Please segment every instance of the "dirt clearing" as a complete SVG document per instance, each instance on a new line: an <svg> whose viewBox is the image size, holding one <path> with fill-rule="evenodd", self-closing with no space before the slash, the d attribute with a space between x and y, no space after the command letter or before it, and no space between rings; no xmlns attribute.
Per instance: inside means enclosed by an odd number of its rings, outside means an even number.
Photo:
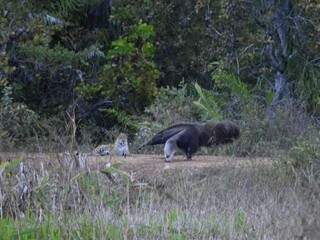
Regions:
<svg viewBox="0 0 320 240"><path fill-rule="evenodd" d="M191 172L200 170L206 168L214 168L218 169L223 168L233 168L244 167L249 168L253 166L270 166L273 160L266 158L244 158L228 156L219 156L197 155L190 161L185 161L185 156L181 155L176 156L172 162L165 162L162 155L131 154L132 155L126 157L108 156L97 156L90 154L82 154L79 156L68 153L0 153L0 161L11 161L17 158L23 158L24 161L29 161L36 164L41 162L51 164L61 161L66 158L75 158L84 159L89 170L101 170L110 166L116 166L125 171L139 177L148 176L158 176L163 174L166 172L178 169L187 170Z"/></svg>
<svg viewBox="0 0 320 240"><path fill-rule="evenodd" d="M157 176L162 174L165 172L174 170L181 169L192 171L196 171L205 168L223 168L228 167L232 168L237 167L248 167L260 165L271 165L272 162L271 159L265 158L243 158L235 157L215 156L201 155L192 157L194 158L190 161L186 161L184 156L176 156L172 162L165 162L163 156L159 155L142 155L131 155L125 158L121 157L103 157L89 156L88 160L88 165L93 169L101 168L102 167L110 162L112 164L119 163L121 169L139 176Z"/></svg>

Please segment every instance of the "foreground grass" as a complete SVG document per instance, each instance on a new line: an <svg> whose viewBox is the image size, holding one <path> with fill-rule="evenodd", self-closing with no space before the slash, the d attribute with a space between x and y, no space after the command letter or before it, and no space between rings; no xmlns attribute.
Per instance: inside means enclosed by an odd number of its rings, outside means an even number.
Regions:
<svg viewBox="0 0 320 240"><path fill-rule="evenodd" d="M271 164L267 166L254 161L250 166L236 167L229 166L201 169L168 171L164 175L131 181L129 177L113 167L107 169L106 174L96 171L91 171L84 166L80 168L76 163L74 156L66 155L48 162L35 164L22 158L18 158L8 164L2 164L0 175L0 239L176 239L318 239L319 233L320 200L318 196L320 192L317 184L301 182L298 176L294 177L286 175L282 170Z"/></svg>

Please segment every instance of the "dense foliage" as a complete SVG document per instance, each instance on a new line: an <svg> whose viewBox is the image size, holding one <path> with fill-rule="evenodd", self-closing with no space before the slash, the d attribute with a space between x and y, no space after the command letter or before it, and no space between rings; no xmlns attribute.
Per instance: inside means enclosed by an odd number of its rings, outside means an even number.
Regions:
<svg viewBox="0 0 320 240"><path fill-rule="evenodd" d="M278 106L288 101L302 102L309 114L319 116L320 110L320 66L319 53L320 23L319 19L320 5L317 0L252 1L230 0L210 1L204 0L176 1L139 1L123 0L119 1L101 0L11 1L0 0L1 49L0 80L2 118L17 119L14 125L1 124L1 134L19 142L10 132L19 131L16 127L35 129L35 122L56 118L55 122L62 126L72 115L77 126L77 139L83 139L82 129L94 129L93 142L100 142L108 130L118 128L133 134L137 131L146 108L166 98L161 96L165 87L184 88L187 96L192 100L189 106L199 108L190 118L199 120L228 118L239 119L254 105L264 110L269 119L274 119ZM24 111L35 120L29 121L19 120L17 111ZM16 135L21 139L41 133L35 130ZM41 135L49 135L43 129ZM162 103L164 108L169 105Z"/></svg>

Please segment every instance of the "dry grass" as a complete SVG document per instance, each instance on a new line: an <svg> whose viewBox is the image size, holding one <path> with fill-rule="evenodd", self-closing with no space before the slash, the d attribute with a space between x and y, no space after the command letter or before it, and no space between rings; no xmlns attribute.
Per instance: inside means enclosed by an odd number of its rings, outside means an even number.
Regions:
<svg viewBox="0 0 320 240"><path fill-rule="evenodd" d="M4 239L152 239L316 239L320 238L319 223L320 209L319 186L315 183L304 186L299 182L299 178L289 177L264 160L257 160L230 158L209 158L199 155L197 161L189 162L178 161L168 166L160 157L138 156L127 159L129 163L117 164L117 158L111 166L102 173L105 163L102 159L89 158L85 155L60 154L42 155L19 154L22 158L11 156L11 163L2 163L0 173L0 236ZM2 155L2 160L9 159L9 155Z"/></svg>

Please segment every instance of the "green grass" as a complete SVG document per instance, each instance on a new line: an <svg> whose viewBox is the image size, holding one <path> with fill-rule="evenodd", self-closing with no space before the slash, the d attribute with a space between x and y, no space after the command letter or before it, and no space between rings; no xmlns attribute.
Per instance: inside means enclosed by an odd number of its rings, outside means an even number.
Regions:
<svg viewBox="0 0 320 240"><path fill-rule="evenodd" d="M164 175L138 179L138 183L143 182L147 184L137 187L117 166L113 166L105 173L74 168L71 163L74 159L65 155L58 159L51 159L42 165L31 163L27 157L20 158L18 166L15 161L7 166L7 170L0 172L1 185L0 212L0 239L176 239L293 239L299 237L314 239L319 230L320 201L317 197L319 193L319 182L315 181L310 182L302 181L303 178L283 170L283 165L275 164L265 165L256 160L247 166L234 167L226 165L193 171L189 169L169 171ZM112 174L114 181L110 180L106 174ZM319 155L307 154L307 157ZM300 159L304 152L299 152ZM21 173L21 163L24 169Z"/></svg>

